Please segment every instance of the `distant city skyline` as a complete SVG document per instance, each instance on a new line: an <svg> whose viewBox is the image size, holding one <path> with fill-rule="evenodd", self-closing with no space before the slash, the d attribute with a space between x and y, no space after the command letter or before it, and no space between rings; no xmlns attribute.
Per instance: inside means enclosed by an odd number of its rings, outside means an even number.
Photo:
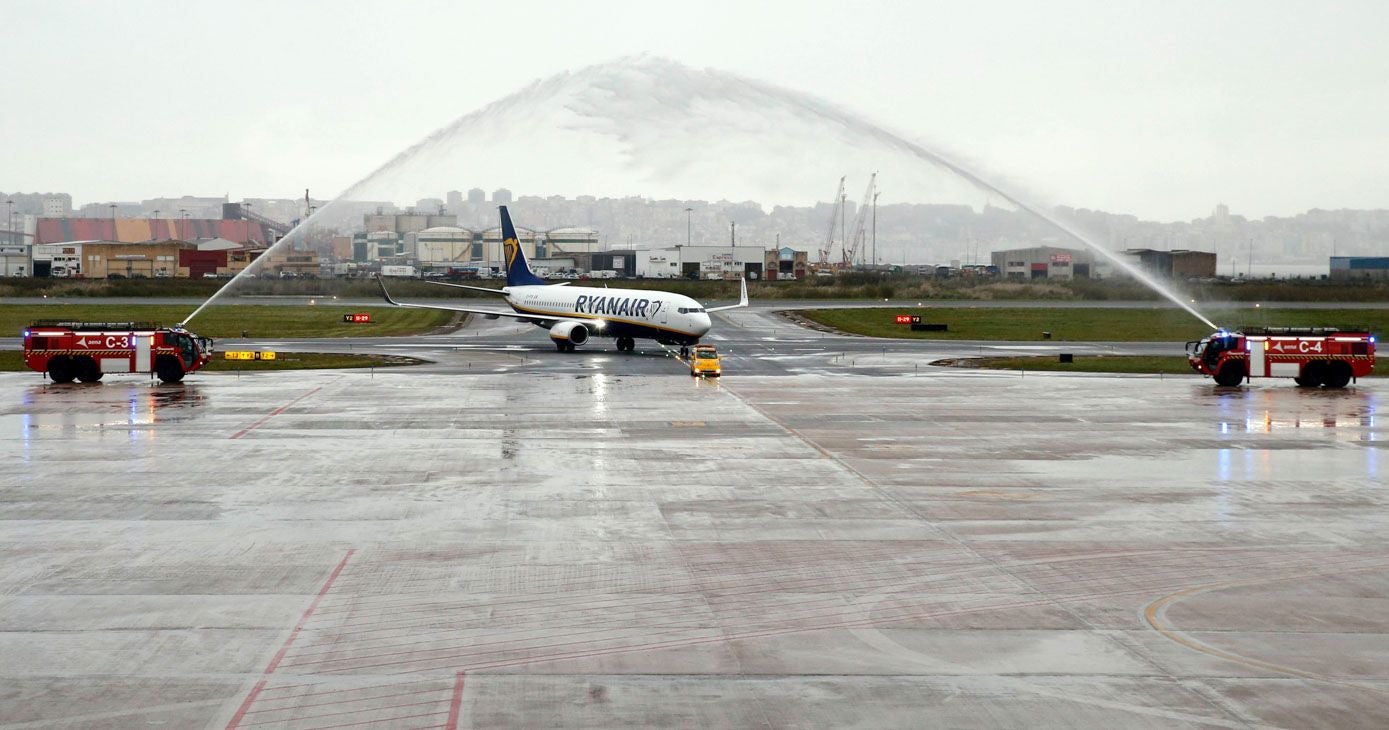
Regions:
<svg viewBox="0 0 1389 730"><path fill-rule="evenodd" d="M689 242L699 245L726 245L730 222L737 221L738 244L806 250L813 260L825 245L838 252L845 229L852 235L857 202L844 201L848 223L837 227L832 241L826 241L827 225L839 212L826 201L814 206L763 206L754 201L658 200L640 197L540 196L503 188L447 190L415 201L358 201L345 205L310 233L319 243L334 235L365 230L362 218L378 211L436 216L442 206L446 220L471 231L495 229L497 204L507 201L519 226L539 232L568 227L591 228L604 249L667 247ZM1380 256L1389 237L1389 210L1312 210L1288 217L1250 218L1219 204L1205 216L1191 221L1155 222L1120 213L1061 208L1061 215L1112 249L1196 250L1217 253L1220 273L1309 274L1323 270L1330 256ZM865 233L862 260L899 264L987 263L989 252L1040 245L1083 248L1037 217L999 207L978 211L962 205L880 204L875 247ZM184 210L188 217L218 218L222 202L244 203L276 220L291 221L305 209L303 199L254 197L239 201L216 197L183 196L122 203L93 202L79 206L71 215L92 218L154 218L156 206L206 204ZM53 201L36 197L27 204L40 207ZM157 217L168 219L180 217L161 208ZM308 204L321 208L327 201L315 197Z"/></svg>

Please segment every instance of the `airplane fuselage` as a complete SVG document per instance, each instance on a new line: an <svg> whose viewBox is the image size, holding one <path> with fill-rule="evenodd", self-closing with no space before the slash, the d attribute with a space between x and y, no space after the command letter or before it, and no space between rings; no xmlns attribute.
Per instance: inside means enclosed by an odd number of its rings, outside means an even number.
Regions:
<svg viewBox="0 0 1389 730"><path fill-rule="evenodd" d="M711 327L710 317L700 303L687 296L664 291L544 285L509 286L505 290L507 303L518 313L560 320L582 320L594 335L651 339L668 344L686 345L696 343Z"/></svg>

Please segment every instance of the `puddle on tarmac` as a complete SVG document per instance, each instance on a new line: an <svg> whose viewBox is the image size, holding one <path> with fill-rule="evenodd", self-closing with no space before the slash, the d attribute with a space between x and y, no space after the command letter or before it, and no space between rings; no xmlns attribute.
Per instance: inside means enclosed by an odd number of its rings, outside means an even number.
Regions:
<svg viewBox="0 0 1389 730"><path fill-rule="evenodd" d="M121 429L197 418L207 403L206 395L198 386L189 384L128 385L98 384L44 384L24 391L17 405L0 414L0 428L11 435L17 433L26 438L38 432L52 430Z"/></svg>

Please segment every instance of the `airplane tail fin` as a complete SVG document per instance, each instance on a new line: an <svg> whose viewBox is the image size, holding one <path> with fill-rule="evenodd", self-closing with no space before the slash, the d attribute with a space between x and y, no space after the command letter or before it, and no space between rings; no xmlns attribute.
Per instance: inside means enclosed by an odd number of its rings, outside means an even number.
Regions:
<svg viewBox="0 0 1389 730"><path fill-rule="evenodd" d="M531 271L520 245L517 235L506 206L499 206L502 228L504 257L506 264L506 286L543 285L547 283Z"/></svg>

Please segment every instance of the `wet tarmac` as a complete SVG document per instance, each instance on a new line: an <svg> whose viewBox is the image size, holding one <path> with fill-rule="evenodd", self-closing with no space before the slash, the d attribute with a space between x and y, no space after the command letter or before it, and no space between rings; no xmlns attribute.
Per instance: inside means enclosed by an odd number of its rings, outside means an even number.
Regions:
<svg viewBox="0 0 1389 730"><path fill-rule="evenodd" d="M422 369L195 375L179 387L114 376L102 385L51 386L32 373L0 373L0 658L0 727L396 728L401 727L1389 727L1389 563L1384 412L1389 384L1371 380L1341 392L1300 391L1285 380L1227 390L1195 377L1078 376L958 371L920 365L938 354L927 347L777 330L753 312L724 329L729 376L695 381L665 352L556 354L538 330L473 330L439 341L407 338L381 347L437 354L437 364Z"/></svg>

